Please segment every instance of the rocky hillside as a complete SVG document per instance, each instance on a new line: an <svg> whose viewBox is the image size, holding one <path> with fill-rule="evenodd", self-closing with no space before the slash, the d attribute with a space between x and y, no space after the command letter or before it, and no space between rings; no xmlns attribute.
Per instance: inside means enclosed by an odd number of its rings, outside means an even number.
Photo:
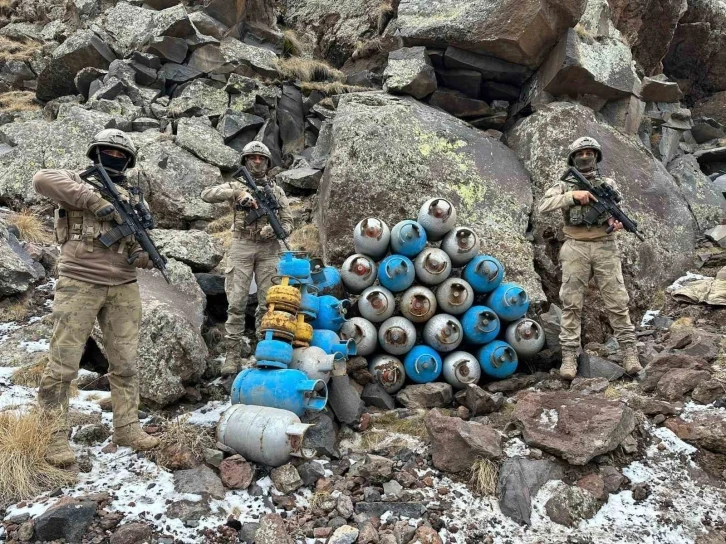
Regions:
<svg viewBox="0 0 726 544"><path fill-rule="evenodd" d="M73 447L87 459L77 483L57 493L0 497L0 538L14 542L63 538L70 542L324 542L339 543L532 542L724 542L726 319L723 309L675 302L665 288L690 270L712 278L726 263L726 4L713 0L375 0L0 0L0 368L0 411L30 404L47 353L57 248L52 242L52 204L32 191L31 178L39 168L83 169L87 143L102 128L124 129L138 146L138 164L129 177L141 188L159 226L152 235L170 263L171 287L153 272L141 274L143 317L138 361L146 426L168 438L167 449L183 435L204 435L187 450L147 459L114 450L108 437L106 358L99 330L89 340L81 365L92 373L73 404L79 418ZM296 224L293 245L338 266L351 252L353 225L368 215L393 223L414 216L427 197L446 197L456 205L460 221L479 232L483 251L503 261L509 279L524 284L534 303L529 312L548 328L548 349L511 380L486 384L463 397L430 386L396 398L364 393L366 411L349 418L331 408L315 422L319 461L271 471L217 450L210 431L228 396L218 376L221 332L226 315L222 261L231 219L223 208L202 202L201 190L231 178L243 146L256 138L271 148L276 179L291 197ZM602 173L619 181L625 207L647 240L620 235L625 280L637 322L648 309L661 314L638 329L641 355L648 366L644 382L624 382L617 370L618 353L593 288L584 323L587 362L571 386L547 371L557 365L560 215L540 216L536 206L549 185L561 176L568 143L587 134L603 144ZM352 389L359 397L370 380L364 359L347 365ZM60 513L67 529L53 531L53 511L65 508L57 494L75 498L84 514ZM170 421L187 410L190 416L180 431Z"/></svg>

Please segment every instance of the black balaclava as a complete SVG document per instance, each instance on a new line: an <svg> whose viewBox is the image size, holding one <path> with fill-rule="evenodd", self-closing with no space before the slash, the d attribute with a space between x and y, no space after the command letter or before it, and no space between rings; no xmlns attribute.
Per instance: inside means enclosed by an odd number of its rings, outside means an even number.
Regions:
<svg viewBox="0 0 726 544"><path fill-rule="evenodd" d="M98 161L106 170L114 183L120 184L126 181L125 171L129 162L129 158L125 156L122 158L115 157L102 153L103 148L97 149L97 155Z"/></svg>

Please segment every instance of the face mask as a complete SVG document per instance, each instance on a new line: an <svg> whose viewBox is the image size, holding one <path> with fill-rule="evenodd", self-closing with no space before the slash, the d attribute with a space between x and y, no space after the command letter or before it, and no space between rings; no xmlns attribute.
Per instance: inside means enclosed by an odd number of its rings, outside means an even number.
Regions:
<svg viewBox="0 0 726 544"><path fill-rule="evenodd" d="M110 175L117 174L115 175L122 174L128 164L129 161L127 157L119 158L110 156L101 152L99 155L100 161L102 166L108 171Z"/></svg>
<svg viewBox="0 0 726 544"><path fill-rule="evenodd" d="M266 174L268 161L266 159L257 163L248 158L245 162L246 162L246 167L250 172L252 176L257 177L262 177Z"/></svg>
<svg viewBox="0 0 726 544"><path fill-rule="evenodd" d="M574 158L574 163L577 169L582 172L588 172L594 170L596 166L596 157L584 157L580 156Z"/></svg>

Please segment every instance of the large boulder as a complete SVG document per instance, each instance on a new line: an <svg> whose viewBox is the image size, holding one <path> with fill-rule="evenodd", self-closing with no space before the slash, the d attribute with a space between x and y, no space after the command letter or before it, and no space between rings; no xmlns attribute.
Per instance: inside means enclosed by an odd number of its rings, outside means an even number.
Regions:
<svg viewBox="0 0 726 544"><path fill-rule="evenodd" d="M47 101L58 97L77 93L74 78L81 69L89 67L104 69L115 59L114 53L105 42L90 30L79 30L53 51L50 60L38 76L36 95L38 99Z"/></svg>
<svg viewBox="0 0 726 544"><path fill-rule="evenodd" d="M688 0L608 0L612 20L627 42L631 45L633 56L647 75L659 74L661 68L661 62L667 53L677 25L687 8Z"/></svg>
<svg viewBox="0 0 726 544"><path fill-rule="evenodd" d="M501 436L493 427L474 422L468 422L456 417L450 417L443 415L439 410L435 409L429 412L425 419L425 424L432 443L432 462L437 469L449 472L461 472L471 470L473 464L479 458L496 458L502 455L501 444Z"/></svg>
<svg viewBox="0 0 726 544"><path fill-rule="evenodd" d="M714 226L719 225L726 216L726 199L719 193L711 180L701 171L697 160L691 155L683 155L668 163L668 170L674 178L679 186L698 225L699 231L704 231Z"/></svg>
<svg viewBox="0 0 726 544"><path fill-rule="evenodd" d="M356 48L358 42L369 38L376 29L379 8L380 4L379 0L324 0L313 2L306 0L284 0L285 23L299 32L312 34L323 56L334 65L340 67L350 58Z"/></svg>
<svg viewBox="0 0 726 544"><path fill-rule="evenodd" d="M512 151L498 141L447 114L408 98L401 98L379 93L361 93L342 96L332 126L332 150L319 191L320 203L317 220L322 237L324 256L327 262L340 263L351 253L353 227L366 216L380 217L392 227L399 220L417 217L420 207L428 198L443 197L451 200L457 209L459 224L472 226L482 238L482 251L498 257L507 269L508 278L524 283L533 300L542 300L543 296L533 265L532 247L524 237L528 224L532 198L529 177Z"/></svg>
<svg viewBox="0 0 726 544"><path fill-rule="evenodd" d="M544 56L559 40L564 30L575 25L582 15L587 0L526 0L515 2L508 0L452 0L444 6L424 0L401 0L398 9L397 28L406 45L424 45L444 47L450 45L532 67L538 66Z"/></svg>
<svg viewBox="0 0 726 544"><path fill-rule="evenodd" d="M211 80L196 79L183 89L179 96L173 98L170 103L168 111L170 116L176 117L191 116L220 116L227 110L229 101L229 95L224 90L219 88ZM193 73L200 73L194 69Z"/></svg>
<svg viewBox="0 0 726 544"><path fill-rule="evenodd" d="M181 118L178 123L176 142L179 146L195 155L204 161L227 171L236 169L240 156L236 151L226 145L221 134L214 129L206 119L198 117Z"/></svg>
<svg viewBox="0 0 726 544"><path fill-rule="evenodd" d="M224 255L224 249L219 241L204 231L196 230L176 230L154 229L152 233L152 237L160 252L167 257L172 258L189 266L193 272L208 272L218 265Z"/></svg>
<svg viewBox="0 0 726 544"><path fill-rule="evenodd" d="M697 102L692 110L693 118L710 118L721 124L726 124L726 91L722 91L707 97ZM700 143L710 138L696 140ZM719 134L717 137L724 137Z"/></svg>
<svg viewBox="0 0 726 544"><path fill-rule="evenodd" d="M144 43L151 39L155 22L155 17L158 12L129 4L125 2L118 2L106 15L105 31L113 38L115 48L121 56L125 56L135 50L139 50Z"/></svg>
<svg viewBox="0 0 726 544"><path fill-rule="evenodd" d="M563 478L564 474L561 466L550 460L535 460L524 458L511 458L504 461L500 468L497 486L497 494L501 511L506 515L519 523L531 524L531 500L545 483L550 480Z"/></svg>
<svg viewBox="0 0 726 544"><path fill-rule="evenodd" d="M675 433L681 439L689 443L720 454L726 454L726 417L721 409L692 412L686 419L680 418L673 418L666 421L665 426Z"/></svg>
<svg viewBox="0 0 726 544"><path fill-rule="evenodd" d="M436 74L424 47L412 47L410 48L401 48L388 54L388 64L383 74L384 84L384 91L399 94L408 94L420 100L437 89ZM477 85L477 96L479 90Z"/></svg>
<svg viewBox="0 0 726 544"><path fill-rule="evenodd" d="M208 353L207 347L201 335L201 328L204 321L205 298L191 270L185 265L170 259L168 265L172 284L168 285L157 271L142 271L139 275L139 285L142 301L142 318L137 361L138 363L141 399L159 406L165 406L173 403L184 396L186 386L198 382L205 370Z"/></svg>
<svg viewBox="0 0 726 544"><path fill-rule="evenodd" d="M233 72L252 77L258 76L275 77L279 74L276 67L277 55L270 50L246 44L232 37L228 37L223 39L219 45L212 44L206 45L195 50L190 59L189 66L207 73L229 73Z"/></svg>
<svg viewBox="0 0 726 544"><path fill-rule="evenodd" d="M694 88L686 90L686 94L695 94L699 99L702 92L726 91L726 7L723 3L711 0L689 0L687 9L678 23L668 52L663 62L666 71L670 77L689 81Z"/></svg>
<svg viewBox="0 0 726 544"><path fill-rule="evenodd" d="M622 403L592 396L583 397L575 393L558 392L524 392L519 395L516 409L512 416L512 421L521 426L523 439L528 445L536 447L558 456L574 465L584 465L597 456L613 450L632 432L635 426L634 412Z"/></svg>
<svg viewBox="0 0 726 544"><path fill-rule="evenodd" d="M697 230L693 216L677 185L661 163L648 154L634 141L598 119L591 109L575 103L554 103L546 106L517 124L507 135L508 145L517 153L532 176L535 202L539 202L547 189L560 178L565 167L568 145L577 138L586 135L596 138L603 148L603 161L600 167L603 174L615 180L623 197L622 205L632 219L636 220L646 239L642 244L634 235L623 233L619 237L622 250L626 284L635 305L646 305L655 291L690 266ZM540 272L554 298L559 286L557 259L562 221L562 213L539 214L535 205L531 218L537 250L535 256Z"/></svg>
<svg viewBox="0 0 726 544"><path fill-rule="evenodd" d="M24 250L15 236L6 229L2 222L0 222L0 297L15 295L26 292L35 281L46 275L42 266L34 262L30 255Z"/></svg>
<svg viewBox="0 0 726 544"><path fill-rule="evenodd" d="M614 99L626 97L638 89L640 83L632 65L632 59L629 46L616 38L601 37L596 40L590 37L583 37L571 28L560 41L540 68L537 74L538 89L554 96L576 96L584 94L592 95L607 99Z"/></svg>
<svg viewBox="0 0 726 544"><path fill-rule="evenodd" d="M32 177L39 169L50 168L81 170L90 163L85 155L88 144L96 133L108 127L113 118L109 115L87 110L77 106L73 106L64 110L63 116L54 122L35 120L11 123L0 126L0 143L7 144L12 149L0 155L0 199L20 205L38 203L43 199L32 188Z"/></svg>
<svg viewBox="0 0 726 544"><path fill-rule="evenodd" d="M229 210L222 206L205 203L200 196L204 188L219 184L224 181L218 168L206 163L169 141L161 141L139 148L138 153L138 168L141 178L141 185L155 219L162 228L181 228L196 220L212 220Z"/></svg>

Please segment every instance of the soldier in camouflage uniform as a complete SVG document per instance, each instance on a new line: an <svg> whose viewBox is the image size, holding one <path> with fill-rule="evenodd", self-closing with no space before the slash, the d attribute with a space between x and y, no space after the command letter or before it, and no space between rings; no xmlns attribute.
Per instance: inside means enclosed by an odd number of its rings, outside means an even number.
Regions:
<svg viewBox="0 0 726 544"><path fill-rule="evenodd" d="M243 183L232 181L205 189L201 196L204 201L211 203L228 203L234 212L233 237L225 260L225 288L229 305L226 326L226 357L221 369L222 376L236 374L240 369L244 339L245 313L253 272L257 285L258 306L255 314L257 330L266 308L266 295L275 274L280 251L280 244L265 216L248 225L245 224L246 211L258 205ZM294 226L288 200L282 188L267 177L271 156L269 149L260 142L254 141L243 147L242 160L259 187L271 192L281 207L276 212L284 231L289 234Z"/></svg>
<svg viewBox="0 0 726 544"><path fill-rule="evenodd" d="M616 244L616 231L622 229L621 223L606 215L599 217L596 224L590 225L584 222L591 201L596 201L595 197L587 191L579 190L569 180L558 182L548 190L539 206L539 213L551 212L559 209L563 211L565 225L563 229L566 240L560 251L559 257L562 270L562 281L560 296L563 306L560 338L562 356L561 377L572 380L577 372L577 350L580 346L581 316L585 293L593 276L600 291L613 331L623 350L624 356L623 365L627 374L634 375L642 370L635 344L636 339L628 310L629 297L624 285L619 248ZM601 147L595 139L586 137L574 141L569 150L568 164L575 167L596 186L606 183L617 191L614 180L600 176L597 165L602 159ZM614 227L613 233L605 232L609 225Z"/></svg>
<svg viewBox="0 0 726 544"><path fill-rule="evenodd" d="M76 172L67 170L41 170L33 177L33 187L40 194L53 200L60 206L55 212L54 228L56 241L61 247L53 309L54 326L50 345L49 360L40 383L38 398L41 408L60 412L65 428L53 435L46 457L48 462L57 466L74 465L75 457L69 445L67 413L70 384L77 376L80 361L87 341L97 319L101 329L108 359L115 443L139 450L148 450L158 445L158 439L150 436L141 429L138 419L139 389L136 362L141 310L136 268L152 268L152 264L133 237L124 238L107 249L97 238L115 227L120 219L113 205L104 199L96 189L82 180ZM133 200L126 187L125 170L134 166L136 158L133 142L122 132L111 128L97 133L86 154L93 162L102 164L124 197Z"/></svg>

